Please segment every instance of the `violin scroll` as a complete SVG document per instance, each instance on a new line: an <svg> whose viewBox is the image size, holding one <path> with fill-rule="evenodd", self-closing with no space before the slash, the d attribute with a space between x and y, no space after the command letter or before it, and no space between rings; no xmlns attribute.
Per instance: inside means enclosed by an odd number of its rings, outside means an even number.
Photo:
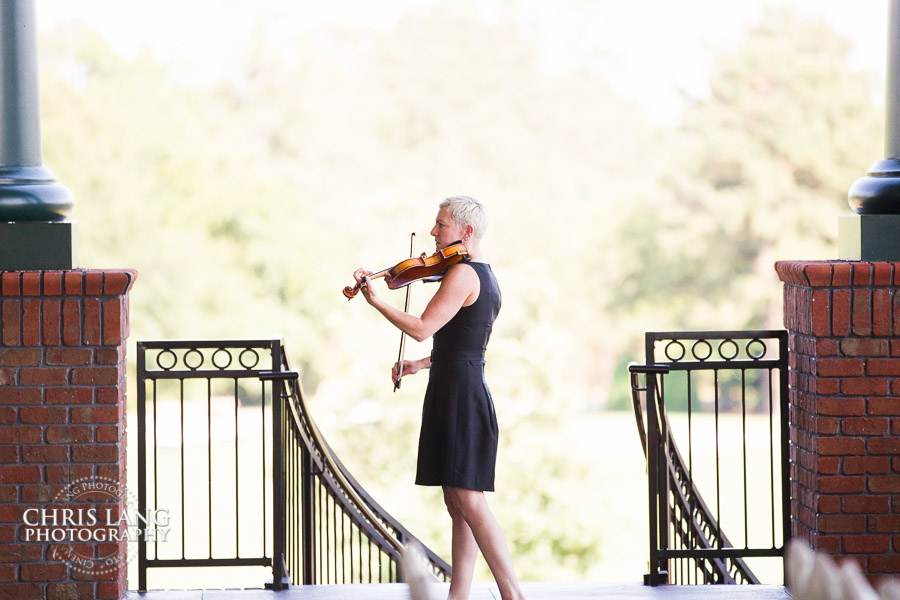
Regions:
<svg viewBox="0 0 900 600"><path fill-rule="evenodd" d="M363 286L367 284L369 280L381 277L385 277L390 281L389 269L387 269L379 272L370 274L362 277L360 281L353 286L345 286L342 291L343 295L349 300L355 297L361 290Z"/></svg>

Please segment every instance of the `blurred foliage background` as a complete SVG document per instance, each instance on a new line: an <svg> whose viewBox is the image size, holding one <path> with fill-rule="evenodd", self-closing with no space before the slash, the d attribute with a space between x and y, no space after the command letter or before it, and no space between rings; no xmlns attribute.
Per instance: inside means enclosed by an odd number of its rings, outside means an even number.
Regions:
<svg viewBox="0 0 900 600"><path fill-rule="evenodd" d="M838 215L847 213L846 190L882 152L882 77L847 65L852 43L815 18L786 10L770 10L736 45L715 55L707 96L686 98L679 122L661 122L617 94L595 60L604 53L603 39L578 40L581 51L562 66L543 62L534 23L520 17L515 2L500 2L489 19L470 2L446 1L411 11L389 29L350 25L308 29L275 44L267 34L268 16L247 17L250 46L223 58L217 75L204 77L158 60L151 53L117 54L90 25L71 22L43 37L41 50L44 162L75 194L82 267L134 267L140 274L131 299L131 339L283 336L330 444L375 497L444 555L449 557L449 524L438 492L412 486L423 377L411 378L397 395L390 391L389 372L399 334L360 299L349 304L339 292L357 266L380 270L406 257L409 232L418 233L418 252L434 250L428 234L440 199L460 192L484 199L493 217L484 245L505 296L488 355L488 378L498 408L502 441L495 502L523 579L640 578L646 556L622 570L619 544L632 537L642 553L646 527L641 509L626 517L607 505L618 494L628 506L644 507L642 458L632 423L601 410L629 408L626 362L640 358L643 329L781 328L781 289L772 265L778 259L834 258ZM583 451L605 424L627 429L606 450L628 454L636 498L609 475L620 458ZM412 310L421 310L434 288L416 285ZM427 355L429 343L407 345L409 358ZM403 293L382 292L400 305Z"/></svg>

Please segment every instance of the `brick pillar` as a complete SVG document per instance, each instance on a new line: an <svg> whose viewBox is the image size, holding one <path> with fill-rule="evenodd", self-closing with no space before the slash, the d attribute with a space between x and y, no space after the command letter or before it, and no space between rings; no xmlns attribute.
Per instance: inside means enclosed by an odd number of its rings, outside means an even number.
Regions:
<svg viewBox="0 0 900 600"><path fill-rule="evenodd" d="M128 328L128 293L136 275L134 271L112 270L4 272L0 276L0 599L30 599L123 598L126 591L126 541L117 541L126 527L122 520L128 499L125 490L125 357Z"/></svg>
<svg viewBox="0 0 900 600"><path fill-rule="evenodd" d="M855 558L870 578L900 573L900 336L900 263L834 262L778 262L775 268L784 284L784 321L789 334L792 534L814 549Z"/></svg>

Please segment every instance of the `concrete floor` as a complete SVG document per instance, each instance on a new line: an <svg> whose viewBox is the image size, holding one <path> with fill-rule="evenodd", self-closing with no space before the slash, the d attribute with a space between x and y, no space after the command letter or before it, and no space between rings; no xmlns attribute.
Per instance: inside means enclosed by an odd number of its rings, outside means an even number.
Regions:
<svg viewBox="0 0 900 600"><path fill-rule="evenodd" d="M737 600L790 600L791 596L783 586L764 585L696 586L662 586L654 588L636 583L614 584L534 582L522 584L523 590L529 600L584 600L588 599L641 600L663 599L668 600L706 599ZM265 590L206 590L129 592L126 600L410 600L407 584L393 584L370 584L295 586L280 592ZM500 600L500 596L494 584L475 584L469 600ZM434 584L449 590L449 584Z"/></svg>

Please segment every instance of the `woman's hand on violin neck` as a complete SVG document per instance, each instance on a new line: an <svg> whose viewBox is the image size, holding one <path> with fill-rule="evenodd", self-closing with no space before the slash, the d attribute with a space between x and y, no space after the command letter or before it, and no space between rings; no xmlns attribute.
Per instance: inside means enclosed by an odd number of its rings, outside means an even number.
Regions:
<svg viewBox="0 0 900 600"><path fill-rule="evenodd" d="M353 274L354 278L359 286L360 290L367 301L371 304L376 295L374 290L365 279L365 278L374 272L359 267Z"/></svg>

